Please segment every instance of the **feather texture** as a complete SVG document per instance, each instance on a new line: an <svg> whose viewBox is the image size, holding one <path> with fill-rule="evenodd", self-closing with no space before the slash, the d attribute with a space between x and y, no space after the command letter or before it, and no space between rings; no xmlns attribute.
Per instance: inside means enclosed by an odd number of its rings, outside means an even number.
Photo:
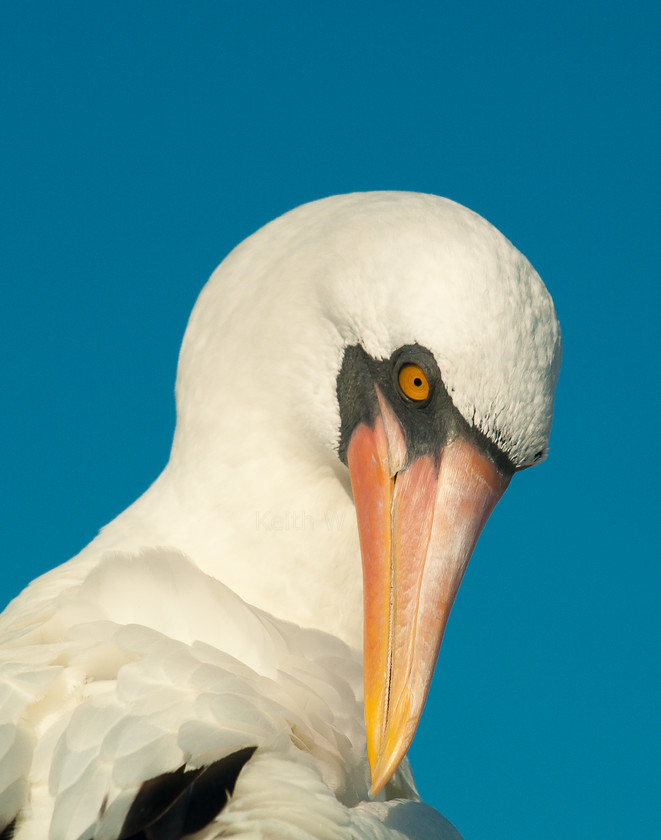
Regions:
<svg viewBox="0 0 661 840"><path fill-rule="evenodd" d="M77 588L67 589L18 629L8 610L1 623L5 639L16 633L13 645L4 644L1 671L5 711L12 710L13 722L3 725L3 783L0 795L5 826L19 816L15 840L36 839L44 812L51 812L50 840L123 840L133 836L161 840L202 829L188 814L190 808L221 825L232 820L232 833L241 836L237 825L245 821L247 838L268 812L267 825L292 826L311 837L351 837L352 825L373 822L373 813L355 808L367 797L368 773L364 746L360 657L337 639L315 630L304 631L247 606L222 584L208 577L177 551L152 549L136 556L111 554ZM226 781L247 762L246 797L223 810L225 790L234 786ZM407 767L403 765L389 787L388 795L418 798ZM296 812L303 792L314 806L305 818ZM155 801L161 795L172 801L165 822ZM136 623L142 610L159 629ZM187 810L177 796L185 793L193 799ZM119 606L115 590L121 585L126 595ZM328 818L328 834L315 834ZM170 623L173 633L168 635L159 620ZM149 816L137 816L147 801ZM214 822L207 837L219 836Z"/></svg>

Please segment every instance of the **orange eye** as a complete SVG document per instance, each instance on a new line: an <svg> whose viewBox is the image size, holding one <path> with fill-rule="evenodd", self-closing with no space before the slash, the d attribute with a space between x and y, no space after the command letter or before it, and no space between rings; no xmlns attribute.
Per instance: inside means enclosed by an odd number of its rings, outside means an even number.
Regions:
<svg viewBox="0 0 661 840"><path fill-rule="evenodd" d="M398 374L398 384L403 394L410 399L417 402L425 401L429 397L430 387L427 377L422 368L415 364L411 363L402 366Z"/></svg>

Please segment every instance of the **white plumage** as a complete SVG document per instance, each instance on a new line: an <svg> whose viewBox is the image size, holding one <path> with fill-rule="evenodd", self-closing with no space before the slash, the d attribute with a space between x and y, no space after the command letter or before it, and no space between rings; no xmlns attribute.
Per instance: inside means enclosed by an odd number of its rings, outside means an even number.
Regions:
<svg viewBox="0 0 661 840"><path fill-rule="evenodd" d="M30 774L30 816L16 837L48 836L68 840L81 837L115 838L142 781L185 764L199 765L256 743L262 748L240 776L234 800L221 814L219 826L231 826L234 836L284 837L292 826L308 832L299 836L329 838L352 837L352 823L367 831L375 805L365 803L369 781L362 720L360 657L331 636L280 622L248 606L222 584L207 577L178 552L152 549L138 555L110 554L85 580L33 614L19 632L7 614L9 630L26 634L3 650L3 719L12 705L13 738L3 738L2 771L18 779L29 770L34 734L39 738ZM416 798L410 774L403 769L392 793ZM24 791L19 784L16 794L4 795L0 805L4 813Z"/></svg>
<svg viewBox="0 0 661 840"><path fill-rule="evenodd" d="M370 772L365 745L361 645L363 592L357 529L348 470L338 456L344 412L352 410L338 386L349 347L358 346L378 365L405 346L420 345L432 354L462 424L515 469L534 463L546 451L559 361L559 331L549 296L529 263L485 220L447 200L412 194L376 193L331 198L299 208L265 227L230 254L200 295L182 347L177 384L178 422L169 465L147 493L110 525L77 557L34 582L2 614L0 626L0 829L13 823L15 840L116 840L176 837L145 826L129 836L126 819L145 780L204 767L245 748L257 748L241 769L228 804L195 835L201 840L228 836L244 838L453 838L459 835L437 812L419 802L406 758L375 800L369 798Z"/></svg>

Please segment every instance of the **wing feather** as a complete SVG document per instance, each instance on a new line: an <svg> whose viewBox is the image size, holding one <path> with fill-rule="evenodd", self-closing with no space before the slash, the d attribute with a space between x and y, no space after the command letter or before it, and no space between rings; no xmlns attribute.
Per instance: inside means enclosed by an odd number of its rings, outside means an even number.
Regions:
<svg viewBox="0 0 661 840"><path fill-rule="evenodd" d="M57 592L48 604L37 588L28 591L31 607L22 616L15 600L0 629L6 640L0 672L0 832L17 817L15 840L172 840L210 823L198 840L210 840L226 831L237 837L291 836L329 840L354 837L352 825L382 824L381 816L355 807L367 797L368 771L363 742L361 658L336 638L282 623L251 607L173 550L153 549L137 555L108 555L83 581ZM399 795L417 797L404 765L390 787ZM373 835L398 840L400 832Z"/></svg>

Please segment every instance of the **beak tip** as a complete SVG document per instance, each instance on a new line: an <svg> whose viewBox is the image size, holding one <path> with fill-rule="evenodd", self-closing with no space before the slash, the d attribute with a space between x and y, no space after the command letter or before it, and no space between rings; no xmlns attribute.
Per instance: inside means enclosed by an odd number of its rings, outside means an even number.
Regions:
<svg viewBox="0 0 661 840"><path fill-rule="evenodd" d="M377 774L372 772L371 777L371 782L368 794L370 799L374 798L378 795L388 782L389 778L382 773Z"/></svg>
<svg viewBox="0 0 661 840"><path fill-rule="evenodd" d="M381 755L372 769L371 767L371 783L369 791L370 798L374 798L385 786L390 780L397 769L403 757L397 753L387 753Z"/></svg>
<svg viewBox="0 0 661 840"><path fill-rule="evenodd" d="M396 725L384 734L385 740L381 749L375 757L370 756L371 785L369 793L370 797L376 796L390 780L404 758L412 740L417 725L418 715L414 718L405 721L399 720L399 726Z"/></svg>

